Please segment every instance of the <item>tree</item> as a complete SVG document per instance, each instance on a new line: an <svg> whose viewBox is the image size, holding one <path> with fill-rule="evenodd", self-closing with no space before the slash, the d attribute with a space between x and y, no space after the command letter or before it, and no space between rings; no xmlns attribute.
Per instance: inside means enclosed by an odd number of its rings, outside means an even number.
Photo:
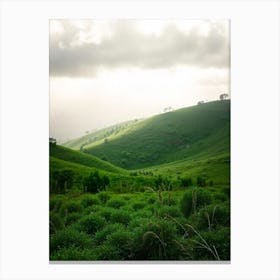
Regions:
<svg viewBox="0 0 280 280"><path fill-rule="evenodd" d="M49 138L49 144L53 146L56 146L56 139L54 138Z"/></svg>
<svg viewBox="0 0 280 280"><path fill-rule="evenodd" d="M110 184L110 180L108 176L106 175L105 175L102 177L100 176L98 171L96 171L93 173L91 172L89 176L84 178L83 183L84 187L84 191L85 191L93 193L97 193L97 192L105 189L105 186L107 186Z"/></svg>
<svg viewBox="0 0 280 280"><path fill-rule="evenodd" d="M225 93L224 93L220 95L220 100L222 101L228 99L229 95Z"/></svg>
<svg viewBox="0 0 280 280"><path fill-rule="evenodd" d="M171 106L164 108L163 112L166 113L167 112L171 112L173 110Z"/></svg>
<svg viewBox="0 0 280 280"><path fill-rule="evenodd" d="M74 174L73 170L69 169L60 169L62 170L57 170L53 172L51 172L51 185L50 189L51 193L65 193L67 190L72 188L74 181Z"/></svg>

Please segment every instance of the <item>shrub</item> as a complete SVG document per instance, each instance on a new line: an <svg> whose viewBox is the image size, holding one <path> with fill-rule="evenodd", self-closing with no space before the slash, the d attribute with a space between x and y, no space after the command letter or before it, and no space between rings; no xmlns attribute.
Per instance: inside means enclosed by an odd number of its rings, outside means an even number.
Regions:
<svg viewBox="0 0 280 280"><path fill-rule="evenodd" d="M108 203L107 202L111 197L110 193L106 192L99 192L97 196L98 196L99 200L104 204Z"/></svg>
<svg viewBox="0 0 280 280"><path fill-rule="evenodd" d="M150 204L154 204L157 200L157 198L153 196L152 196L148 198L148 203Z"/></svg>
<svg viewBox="0 0 280 280"><path fill-rule="evenodd" d="M213 254L211 251L204 248L197 243L197 242L201 242L201 238L198 236L196 236L189 240L188 244L189 248L193 253L193 259L196 260L230 260L230 230L228 227L224 227L214 231L208 231L202 232L200 233L202 238L206 241L209 246L213 251L214 253L214 247L217 252L219 259L215 258Z"/></svg>
<svg viewBox="0 0 280 280"><path fill-rule="evenodd" d="M227 187L222 188L223 193L229 198L230 198L230 187L227 186Z"/></svg>
<svg viewBox="0 0 280 280"><path fill-rule="evenodd" d="M64 227L64 221L62 217L57 213L53 212L50 212L50 222L49 220L50 232L51 234L56 233L56 232Z"/></svg>
<svg viewBox="0 0 280 280"><path fill-rule="evenodd" d="M62 248L57 251L54 252L50 257L50 259L54 261L57 260L70 260L74 261L87 260L93 260L95 259L95 255L93 254L93 250L86 249L82 249L79 247L78 247L71 245L71 246L66 248Z"/></svg>
<svg viewBox="0 0 280 280"><path fill-rule="evenodd" d="M170 197L166 197L168 198L164 198L162 203L164 204L162 205L169 205L167 206L176 205L176 200Z"/></svg>
<svg viewBox="0 0 280 280"><path fill-rule="evenodd" d="M80 232L72 227L68 227L64 229L57 232L57 233L50 236L50 252L51 254L59 249L68 247L73 246L84 248L90 247L92 241L89 236L85 233L84 232Z"/></svg>
<svg viewBox="0 0 280 280"><path fill-rule="evenodd" d="M108 246L112 246L114 248L118 255L118 259L121 260L125 260L129 259L130 253L130 239L131 233L122 229L114 232L110 235L108 237L104 244L108 244Z"/></svg>
<svg viewBox="0 0 280 280"><path fill-rule="evenodd" d="M66 214L70 213L81 212L83 211L83 207L80 202L73 201L69 201L67 202L62 206L60 210L62 214Z"/></svg>
<svg viewBox="0 0 280 280"><path fill-rule="evenodd" d="M78 213L73 212L75 213L70 213L66 215L65 224L65 226L68 226L76 222L81 216L81 215L82 214Z"/></svg>
<svg viewBox="0 0 280 280"><path fill-rule="evenodd" d="M80 230L87 233L88 234L94 234L99 230L103 228L106 223L105 219L95 214L90 214L85 216L80 219L78 225L77 225L79 230Z"/></svg>
<svg viewBox="0 0 280 280"><path fill-rule="evenodd" d="M105 219L107 222L110 221L112 215L114 211L114 209L108 207L104 207L103 209L98 212L99 216L105 218Z"/></svg>
<svg viewBox="0 0 280 280"><path fill-rule="evenodd" d="M224 226L229 227L230 225L230 212L229 205L227 204L221 204L217 205L210 205L204 208L200 209L196 216L197 224L197 228L200 229L206 229L211 230L215 229L219 226Z"/></svg>
<svg viewBox="0 0 280 280"><path fill-rule="evenodd" d="M112 212L112 214L110 218L110 221L114 223L119 223L124 225L128 225L131 219L130 214L127 212L119 210Z"/></svg>
<svg viewBox="0 0 280 280"><path fill-rule="evenodd" d="M51 211L58 211L60 208L63 202L63 198L61 197L59 197L55 196L57 197L52 197L50 198L49 209Z"/></svg>
<svg viewBox="0 0 280 280"><path fill-rule="evenodd" d="M212 201L212 197L211 193L207 190L202 188L192 188L185 192L185 193L181 201L181 210L185 217L187 218L192 213L194 213L199 209L211 203Z"/></svg>
<svg viewBox="0 0 280 280"><path fill-rule="evenodd" d="M223 202L227 200L228 200L228 198L226 194L222 193L218 192L220 193L215 193L214 196L215 200L222 201Z"/></svg>
<svg viewBox="0 0 280 280"><path fill-rule="evenodd" d="M205 178L202 176L198 176L197 179L197 185L200 187L206 186L206 178Z"/></svg>
<svg viewBox="0 0 280 280"><path fill-rule="evenodd" d="M114 232L115 232L119 230L123 230L124 228L125 227L121 224L116 223L114 224L110 223L112 224L109 224L99 231L97 231L94 237L94 243L97 245L101 245L106 239L107 241L108 236Z"/></svg>
<svg viewBox="0 0 280 280"><path fill-rule="evenodd" d="M103 244L101 245L96 247L94 251L94 255L95 253L96 260L111 260L109 261L115 260L119 260L120 258L118 250L115 247L108 244Z"/></svg>
<svg viewBox="0 0 280 280"><path fill-rule="evenodd" d="M162 217L166 217L164 216L168 215L172 217L178 217L182 216L182 215L178 207L176 206L164 206L162 207L158 210L158 214Z"/></svg>
<svg viewBox="0 0 280 280"><path fill-rule="evenodd" d="M151 221L135 229L133 233L132 244L132 258L139 260L158 260L169 259L169 260L178 258L178 249L174 245L174 239L176 239L176 228L174 224L168 221L164 220L154 220L156 221Z"/></svg>
<svg viewBox="0 0 280 280"><path fill-rule="evenodd" d="M143 209L145 207L145 203L141 202L137 202L133 204L132 203L132 208L136 211L140 209Z"/></svg>
<svg viewBox="0 0 280 280"><path fill-rule="evenodd" d="M179 176L180 184L181 187L186 187L193 186L193 183L192 178L188 177L184 177L180 178Z"/></svg>
<svg viewBox="0 0 280 280"><path fill-rule="evenodd" d="M138 218L150 218L152 215L152 211L149 209L143 208L145 209L143 209L136 211L135 211L131 214L133 219Z"/></svg>
<svg viewBox="0 0 280 280"><path fill-rule="evenodd" d="M125 201L122 200L117 198L115 198L111 199L109 202L108 200L107 206L114 208L119 208L124 205L125 205Z"/></svg>
<svg viewBox="0 0 280 280"><path fill-rule="evenodd" d="M84 207L86 208L93 205L98 205L100 204L100 200L92 195L87 195L83 197L81 203L83 206Z"/></svg>

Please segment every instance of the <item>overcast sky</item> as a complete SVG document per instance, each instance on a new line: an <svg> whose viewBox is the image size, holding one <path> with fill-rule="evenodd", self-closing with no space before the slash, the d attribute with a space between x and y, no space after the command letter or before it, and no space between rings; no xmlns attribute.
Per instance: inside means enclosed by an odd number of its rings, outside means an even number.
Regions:
<svg viewBox="0 0 280 280"><path fill-rule="evenodd" d="M50 136L62 141L84 135L85 131L97 129L131 119L148 117L163 112L164 108L170 106L174 109L185 107L195 104L200 100L208 101L218 99L221 93L229 93L229 70L230 66L229 37L229 22L225 20L214 21L206 20L186 20L176 21L142 20L93 21L87 20L78 21L58 20L50 20Z"/></svg>

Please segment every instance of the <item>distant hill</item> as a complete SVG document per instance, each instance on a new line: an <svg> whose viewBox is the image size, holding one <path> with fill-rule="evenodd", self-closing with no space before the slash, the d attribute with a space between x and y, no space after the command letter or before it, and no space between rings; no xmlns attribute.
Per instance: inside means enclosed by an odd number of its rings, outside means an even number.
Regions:
<svg viewBox="0 0 280 280"><path fill-rule="evenodd" d="M112 133L106 137L86 145L83 147L89 153L97 157L105 159L113 164L126 169L135 169L146 168L182 160L202 160L211 157L222 155L229 158L230 146L230 100L216 101L185 108L155 116L145 120L132 123L122 128L116 133ZM75 140L78 143L83 138Z"/></svg>
<svg viewBox="0 0 280 280"><path fill-rule="evenodd" d="M93 156L77 151L72 150L58 145L51 145L50 148L50 156L53 160L56 159L62 160L66 162L70 162L74 164L77 164L82 165L88 167L92 167L105 171L116 173L126 174L128 172L127 171L121 168L114 166L111 164L107 162Z"/></svg>
<svg viewBox="0 0 280 280"><path fill-rule="evenodd" d="M89 133L88 134L78 138L62 143L63 146L76 150L83 150L85 146L94 143L101 141L107 138L107 137L119 134L121 131L135 124L140 121L137 119L133 120L124 122L114 125Z"/></svg>

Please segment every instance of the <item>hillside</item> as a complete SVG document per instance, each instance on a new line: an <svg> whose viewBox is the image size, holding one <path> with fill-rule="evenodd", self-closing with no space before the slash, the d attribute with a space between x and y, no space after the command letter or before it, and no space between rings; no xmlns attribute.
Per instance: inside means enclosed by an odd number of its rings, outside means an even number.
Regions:
<svg viewBox="0 0 280 280"><path fill-rule="evenodd" d="M123 129L117 134L113 134L102 141L98 141L85 146L87 152L97 157L105 159L115 165L128 169L140 169L181 160L202 159L223 154L229 155L230 149L230 100L224 101L216 101L177 110L152 117L129 126Z"/></svg>
<svg viewBox="0 0 280 280"><path fill-rule="evenodd" d="M138 122L137 118L136 120L128 121L124 122L101 129L87 134L82 137L68 141L62 144L63 146L76 150L83 150L83 147L87 145L101 141L105 139L110 136L116 135L121 132L121 131Z"/></svg>
<svg viewBox="0 0 280 280"><path fill-rule="evenodd" d="M59 159L67 162L71 162L73 164L79 164L88 167L93 167L101 170L115 173L119 173L126 174L127 172L121 168L114 166L111 164L93 156L80 152L76 151L57 145L53 146L52 144L50 147L50 157L53 158Z"/></svg>

